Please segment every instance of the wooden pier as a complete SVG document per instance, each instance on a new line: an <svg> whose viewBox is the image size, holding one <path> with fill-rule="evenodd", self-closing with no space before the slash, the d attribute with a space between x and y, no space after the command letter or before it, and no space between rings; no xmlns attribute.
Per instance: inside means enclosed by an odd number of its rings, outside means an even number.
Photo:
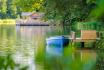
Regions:
<svg viewBox="0 0 104 70"><path fill-rule="evenodd" d="M98 36L98 34L96 30L81 30L81 37L80 38L76 38L76 33L74 32L72 32L71 37L72 38L70 38L72 42L80 42L81 44L82 49L84 46L85 48L85 42L93 42L94 44L97 40L101 40L100 39Z"/></svg>

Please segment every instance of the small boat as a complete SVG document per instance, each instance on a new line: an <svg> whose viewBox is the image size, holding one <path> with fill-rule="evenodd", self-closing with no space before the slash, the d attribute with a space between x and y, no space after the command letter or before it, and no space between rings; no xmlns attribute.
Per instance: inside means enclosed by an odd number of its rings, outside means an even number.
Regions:
<svg viewBox="0 0 104 70"><path fill-rule="evenodd" d="M54 36L56 37L51 37L47 39L46 40L47 45L62 46L67 46L69 43L69 39L67 37L63 36Z"/></svg>

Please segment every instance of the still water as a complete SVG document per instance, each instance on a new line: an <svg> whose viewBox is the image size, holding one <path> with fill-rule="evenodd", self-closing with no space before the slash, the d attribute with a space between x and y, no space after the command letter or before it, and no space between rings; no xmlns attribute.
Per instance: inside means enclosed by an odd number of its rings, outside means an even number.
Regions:
<svg viewBox="0 0 104 70"><path fill-rule="evenodd" d="M4 25L0 26L0 70L96 70L96 69L97 67L97 55L96 51L92 50L83 50L74 48L73 45L69 45L68 47L59 47L47 46L46 43L46 38L53 36L64 35L69 35L70 31L67 31L70 29L59 27L48 27L50 26L44 27L39 27L32 26L34 27L28 26L30 27L26 26L22 27L16 26L2 26ZM101 70L102 69L97 69L97 70Z"/></svg>

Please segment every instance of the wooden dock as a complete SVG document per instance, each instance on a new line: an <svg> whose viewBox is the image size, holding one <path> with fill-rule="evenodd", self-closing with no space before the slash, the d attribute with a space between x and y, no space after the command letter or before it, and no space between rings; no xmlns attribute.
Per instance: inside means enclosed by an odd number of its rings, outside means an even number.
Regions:
<svg viewBox="0 0 104 70"><path fill-rule="evenodd" d="M80 42L81 44L82 49L84 47L85 47L84 43L85 45L85 42L93 42L95 44L96 41L101 39L97 36L99 36L96 30L81 30L81 37L80 38L76 38L76 33L74 32L72 32L70 39L72 42Z"/></svg>

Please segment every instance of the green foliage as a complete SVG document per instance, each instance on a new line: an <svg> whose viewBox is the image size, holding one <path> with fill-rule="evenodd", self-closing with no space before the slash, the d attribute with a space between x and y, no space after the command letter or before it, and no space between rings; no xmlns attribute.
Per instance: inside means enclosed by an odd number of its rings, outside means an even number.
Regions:
<svg viewBox="0 0 104 70"><path fill-rule="evenodd" d="M0 17L1 19L8 18L17 18L18 14L20 17L21 13L22 12L27 12L40 11L44 11L43 6L42 8L43 2L43 0L0 0Z"/></svg>
<svg viewBox="0 0 104 70"><path fill-rule="evenodd" d="M80 21L85 20L86 17L88 17L89 11L91 9L88 9L88 5L86 1L77 0L71 1L73 0L46 0L45 3L45 5L44 5L46 9L47 14L46 12L46 14L50 15L49 16L54 13L57 15L60 15L62 17L59 19L63 21L61 22L67 24L72 23L76 21ZM56 19L56 16L53 17ZM50 14L48 13L53 12Z"/></svg>
<svg viewBox="0 0 104 70"><path fill-rule="evenodd" d="M15 2L16 4L16 0L1 0L0 3L1 3L0 10L0 17L1 19L8 18L16 18L17 14L16 15L17 11L16 13L17 10Z"/></svg>
<svg viewBox="0 0 104 70"><path fill-rule="evenodd" d="M102 16L103 18L104 10L104 0L98 0L96 1L97 7L93 10L92 11L90 15L90 18L94 18L92 19L97 20L100 18L100 20Z"/></svg>
<svg viewBox="0 0 104 70"><path fill-rule="evenodd" d="M97 30L97 31L101 30L101 22L97 22L91 21L93 22L78 22L76 23L76 27L74 27L78 30Z"/></svg>
<svg viewBox="0 0 104 70"><path fill-rule="evenodd" d="M43 2L43 0L18 0L17 5L20 9L21 11L26 12L39 11L41 9L39 8L43 8L41 6Z"/></svg>

